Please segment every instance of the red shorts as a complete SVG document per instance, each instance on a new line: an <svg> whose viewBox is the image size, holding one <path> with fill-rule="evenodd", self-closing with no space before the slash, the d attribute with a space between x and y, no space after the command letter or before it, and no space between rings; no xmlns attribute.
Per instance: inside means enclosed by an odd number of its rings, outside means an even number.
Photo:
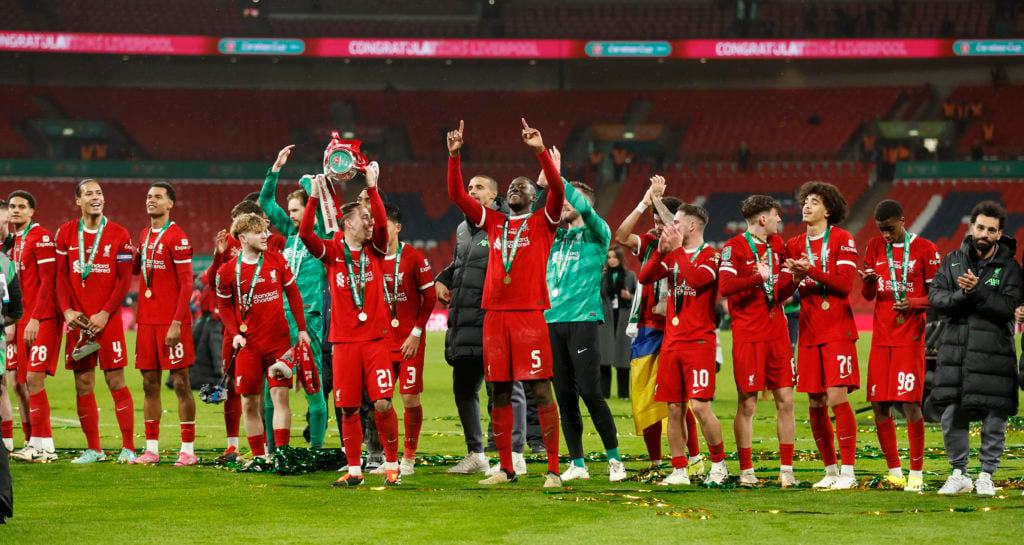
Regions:
<svg viewBox="0 0 1024 545"><path fill-rule="evenodd" d="M795 383L794 361L792 347L788 338L781 337L776 340L734 343L732 352L735 383L739 391L752 393L761 391L792 387Z"/></svg>
<svg viewBox="0 0 1024 545"><path fill-rule="evenodd" d="M547 323L542 310L516 311L501 311L493 310L486 313L483 326L483 354L485 366L485 377L488 382L503 382L550 379L553 374L553 360Z"/></svg>
<svg viewBox="0 0 1024 545"><path fill-rule="evenodd" d="M81 337L81 330L77 328L69 330L66 335L65 352L65 369L80 371L90 370L96 367L98 362L100 369L105 371L127 367L126 347L123 327L120 315L112 315L110 323L95 337L100 346L98 351L76 362L71 356ZM113 322L116 318L117 322Z"/></svg>
<svg viewBox="0 0 1024 545"><path fill-rule="evenodd" d="M371 402L393 397L394 383L389 346L387 340L374 340L370 341L335 344L332 355L333 387L336 407L359 407L362 403L362 394L364 387Z"/></svg>
<svg viewBox="0 0 1024 545"><path fill-rule="evenodd" d="M17 370L17 361L16 357L17 351L17 342L13 340L9 342L6 342L5 365L6 370Z"/></svg>
<svg viewBox="0 0 1024 545"><path fill-rule="evenodd" d="M243 347L236 358L234 369L234 391L242 395L258 395L263 393L263 381L266 377L269 388L282 387L290 388L292 384L291 379L283 380L271 377L267 373L270 366L283 354L290 348L286 343L277 347L269 349L251 349L247 347Z"/></svg>
<svg viewBox="0 0 1024 545"><path fill-rule="evenodd" d="M923 399L923 385L926 367L924 346L871 346L868 374L868 401L881 402L921 403Z"/></svg>
<svg viewBox="0 0 1024 545"><path fill-rule="evenodd" d="M420 346L416 355L410 360L404 360L400 351L391 351L391 360L394 372L399 378L399 394L418 394L423 392L423 377L425 342L421 336Z"/></svg>
<svg viewBox="0 0 1024 545"><path fill-rule="evenodd" d="M832 387L846 387L850 393L860 388L860 375L855 341L836 341L822 345L798 346L798 366L797 391L812 394L822 394Z"/></svg>
<svg viewBox="0 0 1024 545"><path fill-rule="evenodd" d="M716 364L717 343L699 342L689 343L677 343L671 349L663 347L658 366L654 400L669 403L684 403L689 399L712 400L715 392Z"/></svg>
<svg viewBox="0 0 1024 545"><path fill-rule="evenodd" d="M165 341L169 325L138 325L135 357L136 361L136 368L140 370L173 370L191 367L194 362L194 353L191 324L183 323L181 327L181 338L179 343L172 347L166 346Z"/></svg>
<svg viewBox="0 0 1024 545"><path fill-rule="evenodd" d="M16 355L18 382L23 383L27 382L27 372L44 372L52 377L56 373L60 350L62 322L56 319L47 319L39 322L39 329L36 343L30 347L25 344L24 337L24 327L28 320L18 324L16 333L17 341Z"/></svg>

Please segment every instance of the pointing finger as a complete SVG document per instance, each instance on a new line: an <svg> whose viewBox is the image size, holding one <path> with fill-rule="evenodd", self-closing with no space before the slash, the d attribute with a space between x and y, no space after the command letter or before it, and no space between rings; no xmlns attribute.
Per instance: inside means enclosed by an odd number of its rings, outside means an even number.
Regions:
<svg viewBox="0 0 1024 545"><path fill-rule="evenodd" d="M460 135L462 135L464 131L464 120L460 119L459 129L458 131Z"/></svg>
<svg viewBox="0 0 1024 545"><path fill-rule="evenodd" d="M529 130L531 129L525 119L526 118L521 118L522 123L525 130Z"/></svg>

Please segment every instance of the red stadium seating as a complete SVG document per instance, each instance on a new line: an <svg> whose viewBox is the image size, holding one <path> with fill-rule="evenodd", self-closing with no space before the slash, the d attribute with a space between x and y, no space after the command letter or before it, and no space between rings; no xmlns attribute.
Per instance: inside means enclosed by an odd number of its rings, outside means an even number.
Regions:
<svg viewBox="0 0 1024 545"><path fill-rule="evenodd" d="M955 89L949 98L957 104L964 100L969 104L979 97L983 101L985 119L993 119L995 124L994 144L985 146L986 154L1006 157L1024 154L1024 110L1021 106L1024 102L1024 85L995 87L989 86L962 86ZM958 154L962 156L968 155L973 142L983 138L983 120L972 120L958 142Z"/></svg>

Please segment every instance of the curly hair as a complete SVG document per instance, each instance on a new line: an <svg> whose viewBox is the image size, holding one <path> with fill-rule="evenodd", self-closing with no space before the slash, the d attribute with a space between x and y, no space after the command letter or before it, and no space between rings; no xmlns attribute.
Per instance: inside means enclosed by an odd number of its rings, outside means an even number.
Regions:
<svg viewBox="0 0 1024 545"><path fill-rule="evenodd" d="M973 209L971 213L970 219L972 226L976 221L978 216L981 215L997 219L999 223L1000 230L1004 229L1008 216L1006 209L998 202L987 200L978 203Z"/></svg>
<svg viewBox="0 0 1024 545"><path fill-rule="evenodd" d="M848 206L847 202L837 187L831 184L821 181L811 181L803 184L800 188L798 195L798 202L802 205L811 194L816 195L820 197L828 213L827 221L829 225L836 225L842 222L847 217L848 211Z"/></svg>
<svg viewBox="0 0 1024 545"><path fill-rule="evenodd" d="M253 232L257 233L265 231L268 225L268 221L259 215L254 213L246 213L238 216L233 220L230 231L234 238L238 239L240 234Z"/></svg>

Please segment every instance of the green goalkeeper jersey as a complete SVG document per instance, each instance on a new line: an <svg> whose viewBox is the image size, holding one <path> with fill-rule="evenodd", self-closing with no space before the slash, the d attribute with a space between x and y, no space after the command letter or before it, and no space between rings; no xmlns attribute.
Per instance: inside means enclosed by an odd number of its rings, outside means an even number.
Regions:
<svg viewBox="0 0 1024 545"><path fill-rule="evenodd" d="M565 198L581 215L585 226L565 229L561 227L556 231L547 268L546 278L552 307L545 312L546 323L604 321L601 293L601 281L611 237L610 227L596 212L587 199L575 188L565 181Z"/></svg>

